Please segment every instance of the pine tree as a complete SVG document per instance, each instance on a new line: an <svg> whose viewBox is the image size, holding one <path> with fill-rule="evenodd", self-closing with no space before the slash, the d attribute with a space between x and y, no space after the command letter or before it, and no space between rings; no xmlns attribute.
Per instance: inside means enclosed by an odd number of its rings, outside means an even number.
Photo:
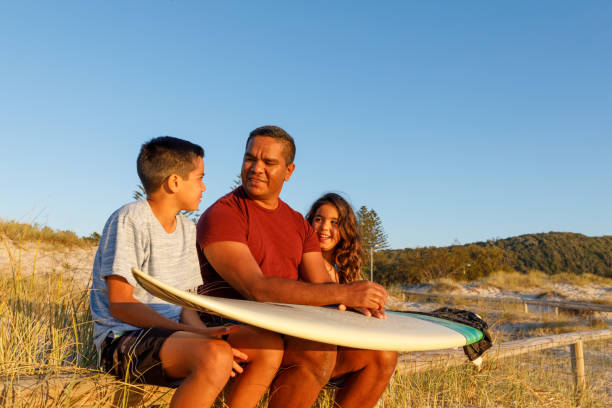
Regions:
<svg viewBox="0 0 612 408"><path fill-rule="evenodd" d="M369 251L370 247L375 246L377 250L389 248L387 233L386 235L380 218L374 209L368 210L366 206L361 206L357 213L361 240L364 251Z"/></svg>
<svg viewBox="0 0 612 408"><path fill-rule="evenodd" d="M232 191L238 187L242 185L241 173L240 175L240 173L236 175L233 181L231 187L230 185L230 190Z"/></svg>
<svg viewBox="0 0 612 408"><path fill-rule="evenodd" d="M364 267L365 276L370 276L373 280L373 270L371 270L370 265L373 261L374 253L374 249L378 250L388 248L388 244L387 235L384 231L380 218L374 209L368 210L365 206L361 206L357 214L358 221L362 246L362 260Z"/></svg>

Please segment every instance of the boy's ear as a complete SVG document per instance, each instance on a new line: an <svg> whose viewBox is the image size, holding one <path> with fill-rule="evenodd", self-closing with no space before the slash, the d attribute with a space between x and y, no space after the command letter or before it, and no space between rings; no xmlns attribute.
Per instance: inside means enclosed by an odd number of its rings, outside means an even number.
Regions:
<svg viewBox="0 0 612 408"><path fill-rule="evenodd" d="M173 193L175 193L179 191L181 185L182 179L181 177L176 174L172 174L167 178L166 182L166 186L169 191Z"/></svg>

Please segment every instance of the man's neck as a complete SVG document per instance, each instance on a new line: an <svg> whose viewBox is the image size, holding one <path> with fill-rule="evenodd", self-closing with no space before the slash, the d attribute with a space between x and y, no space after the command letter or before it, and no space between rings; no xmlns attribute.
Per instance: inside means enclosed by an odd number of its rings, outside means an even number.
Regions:
<svg viewBox="0 0 612 408"><path fill-rule="evenodd" d="M257 205L263 208L270 210L274 210L278 208L279 202L278 198L271 200L258 200L252 199Z"/></svg>
<svg viewBox="0 0 612 408"><path fill-rule="evenodd" d="M279 206L279 202L280 200L278 196L268 199L257 199L250 196L247 190L243 186L242 189L246 197L254 202L259 206L265 209L271 210L275 210Z"/></svg>
<svg viewBox="0 0 612 408"><path fill-rule="evenodd" d="M164 229L168 233L172 233L176 228L176 215L179 211L167 200L161 200L154 196L147 198L148 203L154 215Z"/></svg>

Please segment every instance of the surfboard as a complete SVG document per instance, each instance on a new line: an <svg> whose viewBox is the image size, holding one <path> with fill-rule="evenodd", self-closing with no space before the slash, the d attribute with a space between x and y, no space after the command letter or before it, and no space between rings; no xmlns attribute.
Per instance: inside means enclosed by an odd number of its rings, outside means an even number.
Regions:
<svg viewBox="0 0 612 408"><path fill-rule="evenodd" d="M196 294L181 290L166 284L132 267L132 273L139 284L150 293L163 300L180 306L215 314L250 325L287 335L319 342L363 349L403 351L418 351L435 350L458 347L473 343L481 339L483 335L480 330L456 322L429 316L404 312L385 311L387 320L370 317L351 311L341 311L334 307L325 307L231 299Z"/></svg>

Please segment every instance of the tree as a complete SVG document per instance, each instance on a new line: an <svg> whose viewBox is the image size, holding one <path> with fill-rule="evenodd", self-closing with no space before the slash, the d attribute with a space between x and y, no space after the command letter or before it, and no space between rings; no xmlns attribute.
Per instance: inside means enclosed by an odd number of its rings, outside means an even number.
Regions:
<svg viewBox="0 0 612 408"><path fill-rule="evenodd" d="M233 181L231 187L230 185L230 190L232 190L232 191L238 187L242 184L241 175L239 174L237 174Z"/></svg>
<svg viewBox="0 0 612 408"><path fill-rule="evenodd" d="M359 225L360 234L362 246L364 251L369 251L370 247L375 246L377 250L389 248L387 233L386 235L380 218L374 209L368 210L366 206L361 206L357 214L357 218Z"/></svg>
<svg viewBox="0 0 612 408"><path fill-rule="evenodd" d="M197 211L187 211L183 210L179 212L179 213L187 217L197 224L201 214L201 212ZM142 200L146 198L146 192L143 186L139 184L138 186L137 184L137 189L133 192L133 196L132 196L134 200Z"/></svg>
<svg viewBox="0 0 612 408"><path fill-rule="evenodd" d="M370 277L373 279L373 268L370 267L373 261L373 249L383 249L388 248L388 244L387 235L384 231L381 220L376 211L372 209L368 210L365 206L361 206L357 214L362 246L362 258L363 264L369 272Z"/></svg>

